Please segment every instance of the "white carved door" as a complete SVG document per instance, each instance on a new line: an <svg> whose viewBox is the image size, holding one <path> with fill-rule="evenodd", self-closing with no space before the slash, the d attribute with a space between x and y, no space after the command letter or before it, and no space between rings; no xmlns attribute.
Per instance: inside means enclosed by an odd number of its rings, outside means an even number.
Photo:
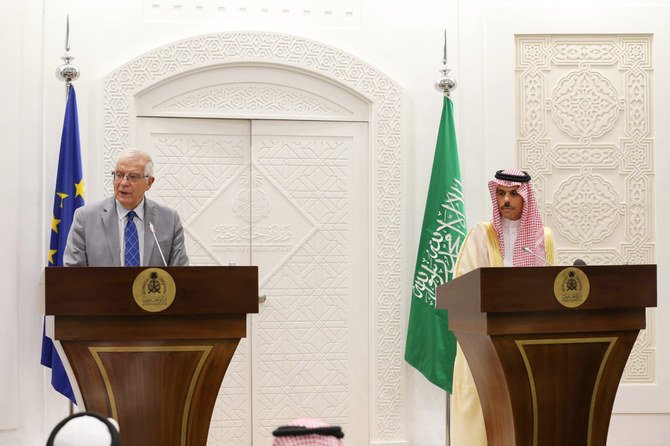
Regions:
<svg viewBox="0 0 670 446"><path fill-rule="evenodd" d="M348 444L367 444L368 372L368 233L367 124L346 122L253 121L252 126L252 158L255 185L253 192L252 261L260 267L261 292L268 296L252 326L253 359L252 363L254 438L254 444L269 445L273 428L289 419L304 416L317 417L342 426L347 434Z"/></svg>
<svg viewBox="0 0 670 446"><path fill-rule="evenodd" d="M192 265L258 264L261 294L267 296L258 314L250 317L248 337L241 342L220 389L210 429L209 445L270 445L272 429L295 417L315 417L343 426L349 445L369 443L368 411L369 325L368 243L369 229L367 123L355 122L244 120L167 118L137 118L136 141L154 156L157 180L150 194L156 199L178 209L183 220Z"/></svg>

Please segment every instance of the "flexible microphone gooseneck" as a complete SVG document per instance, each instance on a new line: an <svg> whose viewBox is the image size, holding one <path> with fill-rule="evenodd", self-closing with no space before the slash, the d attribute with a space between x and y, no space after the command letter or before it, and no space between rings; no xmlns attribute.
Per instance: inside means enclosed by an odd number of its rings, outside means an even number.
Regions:
<svg viewBox="0 0 670 446"><path fill-rule="evenodd" d="M555 266L544 258L540 256L535 253L528 247L523 247L522 249L523 251L528 253L539 259L549 266Z"/></svg>
<svg viewBox="0 0 670 446"><path fill-rule="evenodd" d="M153 237L157 246L163 262L165 267L167 267L167 263L164 256L159 243L155 232L154 226L152 222L149 222L149 227L153 235Z"/></svg>

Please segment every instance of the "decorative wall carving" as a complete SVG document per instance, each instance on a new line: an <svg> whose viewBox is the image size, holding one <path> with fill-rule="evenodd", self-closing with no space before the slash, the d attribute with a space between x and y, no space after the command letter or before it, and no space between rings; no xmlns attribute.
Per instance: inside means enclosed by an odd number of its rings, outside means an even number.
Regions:
<svg viewBox="0 0 670 446"><path fill-rule="evenodd" d="M618 223L620 215L625 213L625 205L619 202L619 198L616 191L610 182L605 181L602 177L593 175L589 168L581 174L572 176L561 183L553 195L553 202L546 204L548 213L552 215L555 227L562 235L575 244L581 244L585 240L591 243L602 241L606 237L612 234Z"/></svg>
<svg viewBox="0 0 670 446"><path fill-rule="evenodd" d="M585 66L584 68L577 72L571 72L558 81L546 106L551 109L551 115L559 128L570 136L582 140L589 140L610 131L618 117L619 111L625 104L617 98L617 93L612 83L609 79Z"/></svg>
<svg viewBox="0 0 670 446"><path fill-rule="evenodd" d="M391 441L404 439L405 431L402 380L402 301L407 297L402 288L402 272L398 267L398 259L402 258L401 225L403 211L402 186L403 94L401 88L384 74L353 56L318 42L287 35L259 32L234 32L201 36L173 43L136 58L113 72L104 79L103 96L103 135L104 171L110 171L117 152L130 144L134 127L133 104L135 95L175 75L199 68L246 62L287 66L305 73L313 73L350 89L371 102L370 130L373 172L370 201L375 204L371 222L374 232L370 264L374 266L369 294L375 298L372 336L374 357L371 375L371 389L372 401L370 434L372 441ZM214 261L212 254L200 249L198 259L208 263ZM105 180L106 189L112 189L109 180Z"/></svg>
<svg viewBox="0 0 670 446"><path fill-rule="evenodd" d="M350 114L346 109L322 97L299 90L277 85L256 83L257 84L231 84L207 89L203 89L173 98L155 106L155 111L182 111L195 112L215 109L222 112L244 113L259 112L277 112L310 113L315 115Z"/></svg>
<svg viewBox="0 0 670 446"><path fill-rule="evenodd" d="M539 197L546 224L553 226L557 239L559 261L570 262L579 256L591 264L634 263L654 263L654 210L652 205L654 173L652 120L650 103L652 83L651 35L535 35L516 37L517 58L518 118L517 150L521 166L532 174L541 192ZM654 318L648 318L648 328L640 334L624 373L624 382L646 383L654 381L655 343L650 335L655 331Z"/></svg>

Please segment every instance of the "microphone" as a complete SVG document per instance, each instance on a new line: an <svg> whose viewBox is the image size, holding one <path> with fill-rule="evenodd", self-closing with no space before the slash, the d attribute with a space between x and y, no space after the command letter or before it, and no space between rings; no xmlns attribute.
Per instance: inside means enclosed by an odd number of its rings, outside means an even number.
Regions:
<svg viewBox="0 0 670 446"><path fill-rule="evenodd" d="M523 251L532 255L538 259L539 259L549 266L554 266L553 264L549 262L544 258L540 256L535 253L528 247L523 247L522 249Z"/></svg>
<svg viewBox="0 0 670 446"><path fill-rule="evenodd" d="M588 264L583 260L578 258L574 260L573 265L574 266L585 266Z"/></svg>
<svg viewBox="0 0 670 446"><path fill-rule="evenodd" d="M153 235L153 237L157 246L163 262L165 267L167 267L167 263L164 256L159 243L155 232L154 226L152 222L149 222L149 227Z"/></svg>

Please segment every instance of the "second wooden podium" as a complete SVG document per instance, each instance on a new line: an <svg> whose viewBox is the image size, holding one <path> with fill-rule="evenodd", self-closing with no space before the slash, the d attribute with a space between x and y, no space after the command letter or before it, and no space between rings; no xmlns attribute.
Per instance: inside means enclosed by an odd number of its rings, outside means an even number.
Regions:
<svg viewBox="0 0 670 446"><path fill-rule="evenodd" d="M656 306L656 265L543 267L529 268L480 268L438 287L437 307L449 309L449 326L456 336L471 369L482 406L489 446L605 446L612 409L620 378L640 329L645 328L645 308Z"/></svg>
<svg viewBox="0 0 670 446"><path fill-rule="evenodd" d="M86 409L114 417L119 422L122 445L202 446L206 444L210 420L220 385L240 339L246 336L246 314L258 312L258 267L186 267L140 268L90 267L86 268L46 268L46 315L55 315L55 339L60 341L74 372Z"/></svg>

